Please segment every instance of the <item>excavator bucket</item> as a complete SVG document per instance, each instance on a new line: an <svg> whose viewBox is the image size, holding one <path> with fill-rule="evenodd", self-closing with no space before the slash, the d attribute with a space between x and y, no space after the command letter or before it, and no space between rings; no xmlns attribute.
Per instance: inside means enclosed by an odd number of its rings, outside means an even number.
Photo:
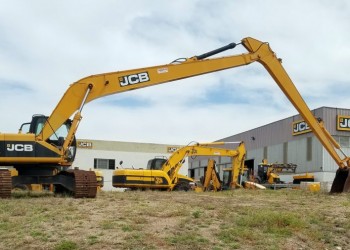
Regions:
<svg viewBox="0 0 350 250"><path fill-rule="evenodd" d="M335 178L332 185L331 190L330 192L333 193L350 192L350 172L348 168L346 169L339 169L337 170Z"/></svg>

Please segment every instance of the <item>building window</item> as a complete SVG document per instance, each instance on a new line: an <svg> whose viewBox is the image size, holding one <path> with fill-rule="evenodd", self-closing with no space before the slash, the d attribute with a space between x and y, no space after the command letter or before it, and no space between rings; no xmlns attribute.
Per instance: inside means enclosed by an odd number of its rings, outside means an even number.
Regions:
<svg viewBox="0 0 350 250"><path fill-rule="evenodd" d="M309 161L312 161L312 137L308 137L307 140L306 157L307 159L305 160Z"/></svg>
<svg viewBox="0 0 350 250"><path fill-rule="evenodd" d="M286 143L283 143L283 161L284 163L288 163L288 142L284 142Z"/></svg>
<svg viewBox="0 0 350 250"><path fill-rule="evenodd" d="M350 137L346 136L334 136L334 138L339 144L342 148L349 148L350 146Z"/></svg>
<svg viewBox="0 0 350 250"><path fill-rule="evenodd" d="M103 159L95 158L94 161L94 169L110 169L114 170L115 168L115 159Z"/></svg>

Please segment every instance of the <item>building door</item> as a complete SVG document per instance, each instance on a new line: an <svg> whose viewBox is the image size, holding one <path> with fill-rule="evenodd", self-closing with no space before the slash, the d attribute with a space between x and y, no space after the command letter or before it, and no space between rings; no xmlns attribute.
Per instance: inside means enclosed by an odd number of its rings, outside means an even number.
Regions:
<svg viewBox="0 0 350 250"><path fill-rule="evenodd" d="M249 181L249 177L254 176L254 159L248 159L250 160L245 160L245 165L248 170L247 172L247 176L246 176Z"/></svg>

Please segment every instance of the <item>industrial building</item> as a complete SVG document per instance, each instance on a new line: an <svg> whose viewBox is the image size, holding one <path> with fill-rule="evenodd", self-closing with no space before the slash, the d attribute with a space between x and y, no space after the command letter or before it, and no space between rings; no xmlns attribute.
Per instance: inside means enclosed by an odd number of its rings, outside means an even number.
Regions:
<svg viewBox="0 0 350 250"><path fill-rule="evenodd" d="M295 115L242 133L216 140L218 141L235 142L244 141L247 151L245 165L250 169L256 171L258 165L263 159L267 159L271 163L292 163L297 165L296 174L300 173L312 173L315 177L315 181L324 182L332 182L338 167L334 161L299 115ZM112 186L112 179L113 171L117 168L124 168L145 169L147 165L148 160L161 156L169 157L173 152L182 146L176 145L145 143L110 141L83 139L78 140L78 147L76 159L72 167L78 167L81 169L91 169L102 170L104 177L104 186L103 190L116 190ZM315 117L323 120L326 128L334 138L341 146L346 155L350 155L350 109L345 109L326 107L322 107L312 111ZM208 162L208 158L202 157L189 157L185 162L179 173L199 180L204 175ZM220 157L213 157L217 163L217 169L222 177L222 170L231 166L231 159L227 157ZM280 175L282 180L288 182L292 181L292 175ZM225 148L234 148L238 145L232 144L227 144Z"/></svg>
<svg viewBox="0 0 350 250"><path fill-rule="evenodd" d="M79 139L77 142L77 151L76 158L72 166L84 170L99 170L103 173L104 179L104 185L103 190L116 190L112 185L112 179L113 171L118 168L123 168L146 169L148 160L152 159L155 157L168 157L181 146L177 145L158 144L148 143L125 142L113 141L108 141L85 139ZM182 174L187 175L188 164L186 160L180 172Z"/></svg>
<svg viewBox="0 0 350 250"><path fill-rule="evenodd" d="M238 134L217 140L220 141L233 142L244 141L247 151L246 160L245 165L256 173L257 166L263 159L267 159L271 163L290 163L297 164L296 173L314 173L315 181L324 182L332 182L334 178L338 166L324 148L305 122L303 120L299 114ZM345 109L326 107L322 107L311 111L315 117L323 120L325 126L330 133L340 145L346 155L350 155L350 109ZM189 177L197 179L204 175L208 163L208 159L203 157L198 157L195 159L189 159ZM222 169L230 166L231 160L226 157L215 157L218 170L222 178ZM281 176L281 180L288 182L292 181L292 175ZM229 144L228 148L235 148L235 144Z"/></svg>

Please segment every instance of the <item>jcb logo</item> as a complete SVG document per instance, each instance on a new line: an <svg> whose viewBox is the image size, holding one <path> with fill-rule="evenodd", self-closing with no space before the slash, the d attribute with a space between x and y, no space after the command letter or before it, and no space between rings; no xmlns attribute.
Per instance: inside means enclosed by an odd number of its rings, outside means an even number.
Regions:
<svg viewBox="0 0 350 250"><path fill-rule="evenodd" d="M311 132L311 130L307 123L304 121L298 121L293 123L293 135L295 135Z"/></svg>
<svg viewBox="0 0 350 250"><path fill-rule="evenodd" d="M81 148L92 148L92 142L80 141L78 143L78 147Z"/></svg>
<svg viewBox="0 0 350 250"><path fill-rule="evenodd" d="M33 151L33 145L29 144L7 144L7 151L11 151L11 152L15 151L20 152L24 151L25 152L29 152Z"/></svg>
<svg viewBox="0 0 350 250"><path fill-rule="evenodd" d="M155 184L162 184L163 182L162 178L158 177L155 177L154 180Z"/></svg>
<svg viewBox="0 0 350 250"><path fill-rule="evenodd" d="M130 85L132 85L144 82L150 81L150 79L148 73L149 72L141 72L143 73L134 74L126 76L120 77L119 76L119 80L120 86L124 87Z"/></svg>
<svg viewBox="0 0 350 250"><path fill-rule="evenodd" d="M337 130L341 130L350 131L350 116L342 116L338 115L337 124Z"/></svg>
<svg viewBox="0 0 350 250"><path fill-rule="evenodd" d="M167 147L167 153L172 153L178 150L180 148L176 147L172 147L171 146Z"/></svg>

